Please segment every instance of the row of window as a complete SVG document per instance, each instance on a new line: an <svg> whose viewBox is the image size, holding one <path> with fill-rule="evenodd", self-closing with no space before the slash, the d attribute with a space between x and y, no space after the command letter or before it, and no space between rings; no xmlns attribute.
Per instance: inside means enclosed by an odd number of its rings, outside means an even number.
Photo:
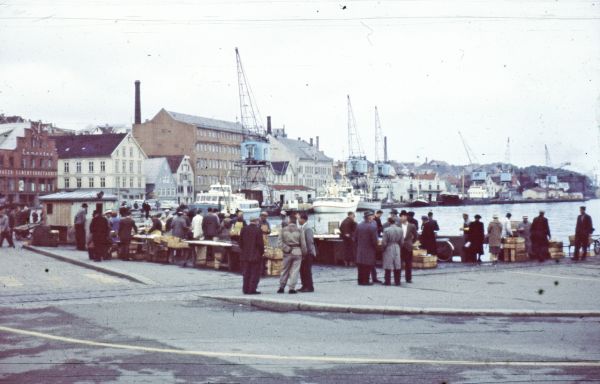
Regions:
<svg viewBox="0 0 600 384"><path fill-rule="evenodd" d="M196 165L198 171L202 169L216 169L231 170L235 169L235 162L228 160L206 159L197 159Z"/></svg>
<svg viewBox="0 0 600 384"><path fill-rule="evenodd" d="M105 188L107 185L105 177L100 177L99 180L93 177L82 178L80 177L74 179L74 183L71 183L71 178L67 177L63 179L65 189L76 188ZM115 187L118 188L135 188L133 187L141 188L141 178L133 177L129 178L125 177L119 177L117 176L115 180L116 184Z"/></svg>
<svg viewBox="0 0 600 384"><path fill-rule="evenodd" d="M52 158L39 158L21 157L21 169L52 169L54 164ZM14 162L14 158L12 156L7 159L6 163L6 167L11 169L15 168ZM0 155L0 168L4 168L5 164L4 157Z"/></svg>
<svg viewBox="0 0 600 384"><path fill-rule="evenodd" d="M11 179L0 178L0 191L5 192L52 192L54 189L54 184L52 179Z"/></svg>
<svg viewBox="0 0 600 384"><path fill-rule="evenodd" d="M234 141L241 141L242 137L240 134L237 134L228 132L212 130L208 130L203 128L198 128L198 136L214 138L227 140Z"/></svg>
<svg viewBox="0 0 600 384"><path fill-rule="evenodd" d="M327 167L309 166L300 166L298 167L299 173L313 174L316 175L324 175L328 176L332 174L332 170L331 166Z"/></svg>
<svg viewBox="0 0 600 384"><path fill-rule="evenodd" d="M242 153L240 147L236 146L225 145L205 143L196 143L196 152L213 153L221 153L234 155L238 156Z"/></svg>
<svg viewBox="0 0 600 384"><path fill-rule="evenodd" d="M140 150L134 149L134 146L131 146L127 147L123 146L121 149L121 156L123 157L127 157L127 154L129 154L129 157L132 158L134 157L134 153L135 153L137 154L137 158L142 158L142 154Z"/></svg>
<svg viewBox="0 0 600 384"><path fill-rule="evenodd" d="M216 184L222 182L226 184L230 184L234 189L240 184L240 178L231 176L229 177L207 176L198 175L197 178L197 183L201 185L207 185Z"/></svg>
<svg viewBox="0 0 600 384"><path fill-rule="evenodd" d="M134 173L135 164L135 160L114 160L114 165L115 173L127 173L128 169L130 173ZM96 167L96 161L87 161L86 173L95 173L97 168ZM74 163L75 167L75 173L77 174L82 173L83 161L77 161ZM71 169L70 161L65 161L63 165L63 171L65 174L69 174ZM99 172L103 173L107 172L106 165L106 161L99 161ZM138 159L137 164L137 173L140 174L142 173L142 161Z"/></svg>

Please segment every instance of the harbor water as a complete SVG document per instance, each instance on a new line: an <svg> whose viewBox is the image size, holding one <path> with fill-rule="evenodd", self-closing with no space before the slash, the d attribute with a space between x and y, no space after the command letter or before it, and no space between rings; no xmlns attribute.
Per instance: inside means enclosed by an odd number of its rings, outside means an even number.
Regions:
<svg viewBox="0 0 600 384"><path fill-rule="evenodd" d="M574 234L576 221L579 211L579 207L584 204L587 208L586 212L592 217L596 227L600 228L600 199L596 199L585 202L534 203L506 205L502 204L444 207L406 208L397 208L398 212L402 209L415 211L415 217L421 225L421 216L425 216L430 210L434 215L434 219L438 221L440 229L438 237L461 235L462 221L462 214L467 213L472 221L475 214L482 215L481 221L485 224L486 229L494 214L498 214L501 220L508 211L512 214L512 221L521 221L523 215L528 215L530 223L538 215L540 210L544 210L550 226L552 238L568 244L568 236ZM328 233L328 223L335 221L339 222L345 218L347 214L314 214L309 216L309 223L314 229L317 234ZM389 215L390 209L385 209L382 218L383 223ZM362 212L356 212L357 221L362 221ZM271 222L279 226L280 221L272 217ZM595 232L595 234L600 233L600 229Z"/></svg>

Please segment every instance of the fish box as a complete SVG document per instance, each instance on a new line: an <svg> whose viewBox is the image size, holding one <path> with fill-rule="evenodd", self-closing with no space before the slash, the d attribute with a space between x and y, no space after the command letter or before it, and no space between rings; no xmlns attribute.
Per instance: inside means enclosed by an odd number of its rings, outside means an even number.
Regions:
<svg viewBox="0 0 600 384"><path fill-rule="evenodd" d="M427 255L414 257L414 254L413 256L413 263L412 265L414 269L429 269L436 268L437 266L437 256L431 255Z"/></svg>
<svg viewBox="0 0 600 384"><path fill-rule="evenodd" d="M283 258L283 253L282 249L273 247L265 247L264 258L274 260L282 260Z"/></svg>
<svg viewBox="0 0 600 384"><path fill-rule="evenodd" d="M267 259L266 266L266 274L269 276L279 276L281 273L283 262L282 260Z"/></svg>

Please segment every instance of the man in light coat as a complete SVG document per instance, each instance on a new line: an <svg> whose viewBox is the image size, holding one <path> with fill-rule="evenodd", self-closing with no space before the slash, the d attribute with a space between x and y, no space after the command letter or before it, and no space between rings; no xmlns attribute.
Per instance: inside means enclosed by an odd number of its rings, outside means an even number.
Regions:
<svg viewBox="0 0 600 384"><path fill-rule="evenodd" d="M490 261L494 263L498 260L498 257L501 251L502 238L504 233L505 226L499 221L498 215L494 214L493 219L488 225L487 231L488 235L488 239L490 255Z"/></svg>
<svg viewBox="0 0 600 384"><path fill-rule="evenodd" d="M359 224L354 234L354 242L356 245L356 261L358 276L358 285L372 285L373 283L368 281L371 275L371 272L375 265L376 255L376 251L378 243L377 228L373 223L374 213L369 211L364 213L364 221Z"/></svg>
<svg viewBox="0 0 600 384"><path fill-rule="evenodd" d="M513 235L511 220L512 215L510 214L512 213L507 213L505 218L502 222L502 237L506 238L507 237L512 237Z"/></svg>
<svg viewBox="0 0 600 384"><path fill-rule="evenodd" d="M192 220L191 226L192 228L193 235L193 239L198 240L202 239L203 235L202 225L203 221L202 211L203 210L199 209L196 212L196 214Z"/></svg>
<svg viewBox="0 0 600 384"><path fill-rule="evenodd" d="M85 230L87 211L88 206L85 202L81 207L81 208L76 215L74 221L75 234L76 244L77 250L81 250L85 251L86 247L85 245L86 241L86 230Z"/></svg>
<svg viewBox="0 0 600 384"><path fill-rule="evenodd" d="M405 279L407 283L412 283L412 273L413 251L413 245L417 238L417 231L416 227L412 224L408 222L408 215L406 211L402 211L400 217L400 227L402 231L401 259L404 262L406 271L405 274Z"/></svg>
<svg viewBox="0 0 600 384"><path fill-rule="evenodd" d="M300 228L302 233L301 240L302 261L300 271L301 287L298 292L314 292L314 289L312 273L312 266L313 260L316 256L316 251L314 241L314 236L312 228L308 224L308 215L305 213L301 213L299 220Z"/></svg>
<svg viewBox="0 0 600 384"><path fill-rule="evenodd" d="M390 225L385 228L383 232L382 242L383 254L383 267L385 271L384 280L384 286L391 286L391 275L393 270L394 280L394 284L398 286L401 285L400 277L401 275L401 257L402 231L395 223L395 219L389 220Z"/></svg>
<svg viewBox="0 0 600 384"><path fill-rule="evenodd" d="M5 238L8 242L8 247L15 248L12 237L12 234L9 222L9 217L5 213L5 209L0 209L0 247L2 247Z"/></svg>
<svg viewBox="0 0 600 384"><path fill-rule="evenodd" d="M528 256L531 257L531 238L530 240L531 232L531 224L528 220L528 216L523 216L523 218L522 222L518 224L517 230L519 237L524 238L525 245L526 247L526 251Z"/></svg>
<svg viewBox="0 0 600 384"><path fill-rule="evenodd" d="M283 263L280 281L280 286L277 293L284 293L286 283L289 287L288 294L294 294L298 293L295 289L298 280L302 259L301 240L302 232L295 222L289 222L287 226L282 229L279 239L279 246L283 251Z"/></svg>

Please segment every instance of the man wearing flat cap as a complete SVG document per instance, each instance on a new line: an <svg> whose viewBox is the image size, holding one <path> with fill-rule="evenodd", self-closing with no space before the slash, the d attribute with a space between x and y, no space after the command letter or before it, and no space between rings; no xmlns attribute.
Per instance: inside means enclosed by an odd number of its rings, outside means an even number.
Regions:
<svg viewBox="0 0 600 384"><path fill-rule="evenodd" d="M399 219L398 216L398 211L394 208L395 209L391 209L390 214L386 223L383 223L383 228L384 230L393 224L397 224Z"/></svg>
<svg viewBox="0 0 600 384"><path fill-rule="evenodd" d="M583 248L583 251L581 255L581 260L585 260L587 254L589 242L589 237L594 231L592 222L592 218L586 212L586 207L581 205L580 210L580 214L577 219L575 233L575 249L573 259L575 260L579 260L579 254L580 248Z"/></svg>
<svg viewBox="0 0 600 384"><path fill-rule="evenodd" d="M356 261L358 276L358 285L372 285L373 283L369 281L371 272L375 265L376 251L378 243L377 228L373 223L374 214L370 211L364 212L364 219L357 227L354 237L354 241L356 245Z"/></svg>
<svg viewBox="0 0 600 384"><path fill-rule="evenodd" d="M469 228L468 232L467 241L465 244L467 257L466 261L471 262L480 262L480 256L484 254L483 249L483 245L485 237L484 224L480 221L481 217L478 213L474 217L475 220L469 223Z"/></svg>
<svg viewBox="0 0 600 384"><path fill-rule="evenodd" d="M530 240L531 232L531 224L528 220L528 216L523 216L522 218L522 222L519 223L517 227L518 236L524 239L526 248L526 250L528 257L531 257L532 253L531 248L531 238Z"/></svg>
<svg viewBox="0 0 600 384"><path fill-rule="evenodd" d="M549 257L549 253L548 249L549 245L549 240L551 236L550 230L547 218L544 216L545 212L541 209L538 216L534 218L531 227L531 233L532 251L533 255L537 258L539 262L542 262Z"/></svg>

